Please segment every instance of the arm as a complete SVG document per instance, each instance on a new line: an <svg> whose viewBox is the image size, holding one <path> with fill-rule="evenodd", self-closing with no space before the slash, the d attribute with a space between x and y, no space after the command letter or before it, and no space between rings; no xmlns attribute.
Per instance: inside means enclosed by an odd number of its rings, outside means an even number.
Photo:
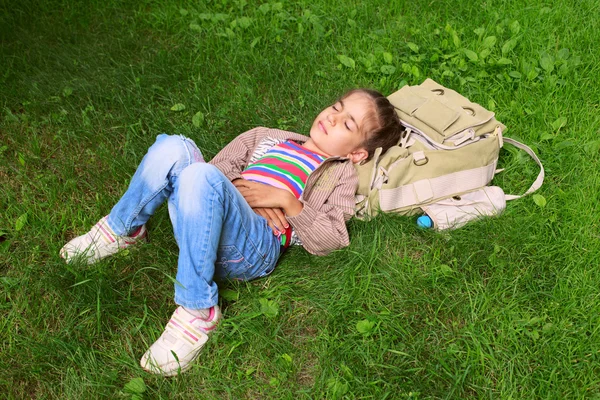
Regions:
<svg viewBox="0 0 600 400"><path fill-rule="evenodd" d="M358 183L358 178L352 165L348 164L343 167L339 179L333 180L335 174L331 174L329 180L323 184L331 183L336 186L329 192L324 188L315 188L308 199L298 200L288 191L259 183L240 180L234 183L251 207L269 207L282 208L285 213L285 217L297 233L300 238L305 249L314 255L325 255L332 251L349 245L349 238L345 223L353 216L355 203L354 197ZM329 196L323 200L321 196Z"/></svg>
<svg viewBox="0 0 600 400"><path fill-rule="evenodd" d="M246 201L252 208L254 212L267 220L268 226L272 229L274 234L284 233L289 224L286 219L282 205L290 192L285 191L255 182L251 182L241 178L231 181L240 192ZM271 204L271 206L266 206L266 204Z"/></svg>
<svg viewBox="0 0 600 400"><path fill-rule="evenodd" d="M215 165L239 190L245 181L240 174L248 164L254 152L259 144L265 137L270 136L281 139L286 139L295 135L301 138L304 137L293 133L270 129L262 127L258 127L241 134L221 150L209 163ZM269 226L275 234L283 232L289 225L281 208L279 207L269 207L250 205L256 213L266 219Z"/></svg>
<svg viewBox="0 0 600 400"><path fill-rule="evenodd" d="M258 127L241 134L224 147L209 163L215 166L231 181L241 178L241 173L248 163L254 149L260 140L269 130L263 127Z"/></svg>
<svg viewBox="0 0 600 400"><path fill-rule="evenodd" d="M260 183L242 179L234 179L233 183L244 197L247 202L253 209L258 208L282 209L286 217L292 215L296 215L300 213L303 206L301 202L295 198L293 194L286 190Z"/></svg>
<svg viewBox="0 0 600 400"><path fill-rule="evenodd" d="M286 216L288 220L300 238L305 249L312 254L319 255L326 255L332 251L349 245L349 235L345 224L352 216L354 212L356 190L358 183L358 179L352 165L348 164L344 169L336 185L323 205L319 207L312 205L311 198L302 200L303 206L301 212L295 216ZM319 196L316 192L310 196ZM320 204L316 200L314 204Z"/></svg>

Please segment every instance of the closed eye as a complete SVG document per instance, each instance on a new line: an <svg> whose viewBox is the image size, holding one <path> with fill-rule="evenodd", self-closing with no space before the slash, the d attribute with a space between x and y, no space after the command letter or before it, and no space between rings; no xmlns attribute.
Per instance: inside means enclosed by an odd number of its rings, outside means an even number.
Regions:
<svg viewBox="0 0 600 400"><path fill-rule="evenodd" d="M344 109L344 105L342 101L338 101L331 107L335 110L333 111L339 112ZM352 131L352 130L348 124L349 123L345 122L344 125L347 130ZM354 120L351 115L352 120Z"/></svg>

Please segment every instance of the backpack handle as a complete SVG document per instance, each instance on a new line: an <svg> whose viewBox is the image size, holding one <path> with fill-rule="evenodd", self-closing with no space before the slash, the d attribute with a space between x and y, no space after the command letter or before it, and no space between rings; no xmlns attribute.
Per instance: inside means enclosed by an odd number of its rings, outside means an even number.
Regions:
<svg viewBox="0 0 600 400"><path fill-rule="evenodd" d="M508 143L524 151L529 154L540 167L540 171L536 179L530 187L524 194L520 195L506 195L506 201L518 199L534 192L538 190L542 185L544 180L545 174L544 168L539 158L531 148L524 144L516 140L507 137L503 137L503 142Z"/></svg>

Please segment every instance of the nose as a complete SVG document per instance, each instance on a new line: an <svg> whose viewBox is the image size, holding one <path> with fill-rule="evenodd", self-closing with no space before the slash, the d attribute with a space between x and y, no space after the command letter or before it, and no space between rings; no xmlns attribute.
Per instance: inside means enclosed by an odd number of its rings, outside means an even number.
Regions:
<svg viewBox="0 0 600 400"><path fill-rule="evenodd" d="M335 126L337 122L337 113L330 113L327 118L329 123L333 126Z"/></svg>

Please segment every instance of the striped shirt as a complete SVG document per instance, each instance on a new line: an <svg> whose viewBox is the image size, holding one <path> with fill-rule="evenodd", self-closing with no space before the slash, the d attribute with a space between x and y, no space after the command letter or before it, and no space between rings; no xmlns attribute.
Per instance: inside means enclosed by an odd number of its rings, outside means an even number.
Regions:
<svg viewBox="0 0 600 400"><path fill-rule="evenodd" d="M313 255L326 255L332 251L349 245L349 238L345 223L353 216L355 207L355 195L358 184L358 175L354 166L347 158L331 157L326 160L310 175L302 196L303 210L297 216L285 216L300 239L304 248ZM295 133L262 127L257 127L238 136L216 155L209 163L215 166L231 181L241 178L241 174L245 166L261 157L273 144L291 140L301 143L305 142L309 137Z"/></svg>
<svg viewBox="0 0 600 400"><path fill-rule="evenodd" d="M264 155L248 165L248 167L241 173L244 179L269 185L289 191L299 200L305 188L308 177L327 157L308 150L302 146L290 140L275 145L266 151ZM297 236L293 234L293 230L290 225L283 233L277 234L283 248L287 248L298 241Z"/></svg>
<svg viewBox="0 0 600 400"><path fill-rule="evenodd" d="M270 185L282 189L290 191L299 200L304 190L308 177L327 157L313 152L292 141L289 140L274 146L265 153L261 158L250 164L242 173L244 179Z"/></svg>

